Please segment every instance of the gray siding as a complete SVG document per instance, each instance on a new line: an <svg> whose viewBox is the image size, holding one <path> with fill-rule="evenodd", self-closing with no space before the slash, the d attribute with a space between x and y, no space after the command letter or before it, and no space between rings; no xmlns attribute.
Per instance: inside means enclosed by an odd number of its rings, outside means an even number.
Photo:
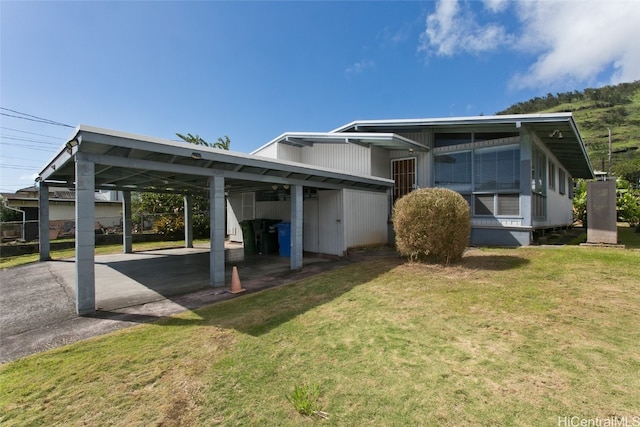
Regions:
<svg viewBox="0 0 640 427"><path fill-rule="evenodd" d="M371 175L384 178L390 178L391 173L390 170L390 158L389 151L387 150L376 147L371 147Z"/></svg>

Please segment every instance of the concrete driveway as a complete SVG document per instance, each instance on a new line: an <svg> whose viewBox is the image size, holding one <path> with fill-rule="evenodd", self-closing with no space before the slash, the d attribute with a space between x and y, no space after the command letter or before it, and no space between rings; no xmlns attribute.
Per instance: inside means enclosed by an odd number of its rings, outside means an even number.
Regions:
<svg viewBox="0 0 640 427"><path fill-rule="evenodd" d="M49 261L0 270L0 363L140 323L150 322L169 315L239 296L228 293L225 288L213 288L209 286L209 248L181 248L95 257L97 313L88 316L76 316L75 311L75 265L73 260ZM337 260L317 257L304 257L304 269L294 272L289 269L289 257L255 255L244 258L241 249L227 251L226 283L230 286L232 266L237 265L243 288L251 292L290 282L349 263L346 259Z"/></svg>

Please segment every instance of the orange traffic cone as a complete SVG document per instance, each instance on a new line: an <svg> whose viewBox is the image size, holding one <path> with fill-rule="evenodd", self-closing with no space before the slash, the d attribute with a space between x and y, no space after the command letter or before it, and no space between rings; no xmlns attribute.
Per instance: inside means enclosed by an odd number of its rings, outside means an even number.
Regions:
<svg viewBox="0 0 640 427"><path fill-rule="evenodd" d="M231 286L230 293L235 294L247 291L241 287L241 283L239 277L238 271L236 266L233 266L232 275L232 281Z"/></svg>

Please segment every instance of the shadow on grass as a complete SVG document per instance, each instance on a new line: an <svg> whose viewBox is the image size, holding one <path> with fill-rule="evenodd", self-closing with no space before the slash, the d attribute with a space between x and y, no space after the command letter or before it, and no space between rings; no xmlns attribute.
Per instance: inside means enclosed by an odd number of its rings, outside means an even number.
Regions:
<svg viewBox="0 0 640 427"><path fill-rule="evenodd" d="M504 255L466 255L459 265L464 268L468 269L479 270L502 271L514 269L522 267L530 263L528 259L516 256Z"/></svg>
<svg viewBox="0 0 640 427"><path fill-rule="evenodd" d="M329 271L269 290L247 295L243 297L195 311L204 319L203 324L209 324L224 328L232 328L240 332L255 336L260 336L313 309L337 298L358 286L369 282L399 265L402 260L388 258L369 261L363 261Z"/></svg>
<svg viewBox="0 0 640 427"><path fill-rule="evenodd" d="M138 323L148 323L160 320L163 317L152 315L144 315L132 313L121 313L113 311L105 310L97 310L97 311L90 313L82 315L82 317L99 319L106 320L120 321Z"/></svg>

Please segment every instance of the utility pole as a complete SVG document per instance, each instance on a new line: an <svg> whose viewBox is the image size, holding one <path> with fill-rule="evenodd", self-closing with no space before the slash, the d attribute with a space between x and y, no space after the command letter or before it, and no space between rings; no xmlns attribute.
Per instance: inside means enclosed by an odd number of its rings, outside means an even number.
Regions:
<svg viewBox="0 0 640 427"><path fill-rule="evenodd" d="M609 180L611 176L611 172L612 152L612 136L611 129L609 126L608 131L608 172L607 174Z"/></svg>

